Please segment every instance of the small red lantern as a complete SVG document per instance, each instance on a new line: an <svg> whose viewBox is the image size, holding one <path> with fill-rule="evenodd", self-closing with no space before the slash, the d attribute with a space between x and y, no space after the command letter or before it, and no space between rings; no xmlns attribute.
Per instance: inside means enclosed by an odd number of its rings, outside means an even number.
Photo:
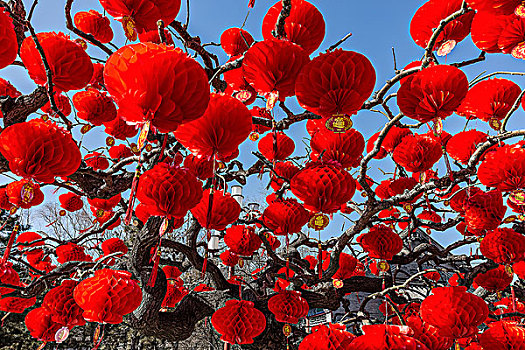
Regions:
<svg viewBox="0 0 525 350"><path fill-rule="evenodd" d="M79 210L82 209L84 203L83 202L80 196L72 192L68 192L59 196L60 206L62 208L70 212L74 212Z"/></svg>
<svg viewBox="0 0 525 350"><path fill-rule="evenodd" d="M346 331L346 327L341 324L333 324L329 323L328 325L321 325L314 327L311 334L307 335L299 345L299 350L337 349L348 349L349 344L356 338L352 333Z"/></svg>
<svg viewBox="0 0 525 350"><path fill-rule="evenodd" d="M277 321L287 323L296 324L299 322L299 318L305 317L307 315L309 308L307 301L303 298L299 292L288 290L283 290L271 297L268 302L268 309L274 314Z"/></svg>
<svg viewBox="0 0 525 350"><path fill-rule="evenodd" d="M251 46L254 41L253 37L248 32L241 28L229 28L224 31L221 35L220 40L221 46L228 55L233 56L242 55Z"/></svg>
<svg viewBox="0 0 525 350"><path fill-rule="evenodd" d="M77 92L73 97L73 103L77 111L77 117L90 123L96 126L98 126L111 121L117 118L117 110L112 98L108 96L105 92L101 92L93 88L87 89L89 90Z"/></svg>
<svg viewBox="0 0 525 350"><path fill-rule="evenodd" d="M351 350L375 350L394 349L417 350L429 350L426 346L418 340L412 337L414 334L413 330L407 326L399 326L393 325L380 324L376 325L366 325L362 327L363 331L365 334L354 339L346 349Z"/></svg>
<svg viewBox="0 0 525 350"><path fill-rule="evenodd" d="M74 17L74 23L77 28L85 33L92 34L94 38L103 43L109 43L113 38L113 32L110 26L110 21L108 17L103 16L98 12L94 10L89 10L88 12L84 11L76 13Z"/></svg>
<svg viewBox="0 0 525 350"><path fill-rule="evenodd" d="M278 132L274 133L269 133L265 136L259 140L258 148L262 155L267 159L271 161L280 161L284 160L290 156L294 152L295 148L295 144L292 139L282 132Z"/></svg>
<svg viewBox="0 0 525 350"><path fill-rule="evenodd" d="M482 333L478 338L483 349L497 350L516 349L521 349L525 348L525 328L516 322L502 320L490 324L489 329Z"/></svg>
<svg viewBox="0 0 525 350"><path fill-rule="evenodd" d="M215 191L213 194L212 205L210 209L210 188L204 191L201 201L191 210L191 211L201 226L208 229L223 230L238 219L241 211L241 208L237 201L232 197L230 193L221 191Z"/></svg>
<svg viewBox="0 0 525 350"><path fill-rule="evenodd" d="M78 283L77 281L69 280L63 280L61 285L52 289L45 295L42 307L45 308L51 312L51 317L52 321L66 327L71 328L75 326L82 326L86 323L82 315L82 309L78 306L73 297L73 292Z"/></svg>
<svg viewBox="0 0 525 350"><path fill-rule="evenodd" d="M243 256L250 256L259 248L262 243L261 239L255 234L255 230L252 226L236 225L227 229L224 241L233 253Z"/></svg>
<svg viewBox="0 0 525 350"><path fill-rule="evenodd" d="M399 253L403 246L402 239L388 227L383 225L377 225L370 228L369 232L363 234L358 237L357 241L369 255L369 257L378 259L391 260L395 254Z"/></svg>
<svg viewBox="0 0 525 350"><path fill-rule="evenodd" d="M16 59L18 52L18 46L17 39L12 20L10 17L8 12L2 7L0 10L0 69L6 67L12 63Z"/></svg>
<svg viewBox="0 0 525 350"><path fill-rule="evenodd" d="M294 199L287 199L283 200L275 200L267 207L263 213L262 219L264 224L268 227L273 230L276 235L282 235L291 234L299 232L304 225L308 222L310 215L304 208L303 206Z"/></svg>
<svg viewBox="0 0 525 350"><path fill-rule="evenodd" d="M241 300L228 300L225 306L217 310L212 316L211 321L214 328L222 335L221 340L231 344L252 344L254 338L263 332L266 327L266 320L263 313L255 308L253 302Z"/></svg>
<svg viewBox="0 0 525 350"><path fill-rule="evenodd" d="M522 235L509 228L498 228L488 233L481 242L480 246L480 250L483 255L488 258L499 264L509 264L525 259L525 237Z"/></svg>

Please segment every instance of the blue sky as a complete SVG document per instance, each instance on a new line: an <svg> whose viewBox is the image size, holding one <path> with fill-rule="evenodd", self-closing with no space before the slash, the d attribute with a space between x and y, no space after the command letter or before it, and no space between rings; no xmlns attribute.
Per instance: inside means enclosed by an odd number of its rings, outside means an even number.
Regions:
<svg viewBox="0 0 525 350"><path fill-rule="evenodd" d="M380 88L386 80L394 75L392 53L392 47L395 48L398 69L420 58L424 52L410 39L409 26L412 15L423 2L419 0L390 1L384 0L368 1L352 0L311 0L323 14L326 24L326 36L319 50L313 53L312 58L350 32L354 35L340 47L360 52L368 57L376 69L377 79L376 89ZM191 0L190 10L191 16L189 28L190 34L200 36L202 42L219 42L220 35L227 28L240 26L246 17L248 0ZM63 0L41 0L35 11L33 23L37 31L66 31L65 25ZM488 55L486 62L463 69L470 79L484 71L523 71L524 63L513 58L509 55ZM353 117L354 127L363 133L366 139L383 126L387 118L379 114L363 110ZM262 39L261 28L262 19L268 8L274 4L275 0L256 0L256 7L251 10L245 27L257 41ZM21 67L9 67L0 71L0 76L11 81L19 90L25 93L32 91L35 86ZM455 48L453 52L446 57L446 62L456 62L476 57L480 52L473 44L469 36ZM261 193L267 184L266 179L262 182L253 177L244 191L248 200L263 201ZM304 148L300 139L307 136L305 129L305 121L292 127L289 132L296 142L296 155L304 155ZM75 1L72 13L93 8L102 12L102 8L97 0ZM453 115L445 121L445 130L452 133L463 128L465 119ZM248 140L241 146L241 160L248 163L253 162L254 158L250 153L256 149L256 144ZM339 233L344 220L339 217L323 232L323 236L331 236ZM115 33L115 42L119 47L125 42L120 22L112 21L112 26ZM522 123L523 113L521 107L512 118L509 127L514 128ZM435 238L445 244L459 237L452 231ZM94 129L89 135L95 140L94 144L102 144L104 134ZM88 52L93 56L103 58L104 54L99 49L91 47ZM184 21L187 13L184 0L177 20ZM287 104L296 112L302 111L293 99L288 99ZM486 123L473 123L469 125L484 131L489 131ZM228 58L219 47L213 51L219 55L221 62L225 62ZM371 164L375 169L379 165L385 170L391 169L383 162L375 162ZM514 78L509 78L524 87L523 77ZM396 103L389 103L393 110L397 113ZM372 170L371 175L378 175L377 170ZM24 1L29 9L31 1ZM277 113L277 118L283 118L282 114ZM175 41L177 46L181 46L180 42ZM344 227L348 227L350 223L346 222ZM404 122L412 123L411 119Z"/></svg>

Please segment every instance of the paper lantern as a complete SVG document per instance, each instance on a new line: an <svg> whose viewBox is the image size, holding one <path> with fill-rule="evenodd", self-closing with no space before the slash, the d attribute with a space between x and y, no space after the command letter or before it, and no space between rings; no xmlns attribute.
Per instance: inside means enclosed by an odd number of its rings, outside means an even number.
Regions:
<svg viewBox="0 0 525 350"><path fill-rule="evenodd" d="M463 164L468 164L469 159L475 151L478 145L484 143L487 139L487 134L473 129L471 130L460 132L452 136L451 138L447 143L446 149L448 154L454 159L458 161Z"/></svg>
<svg viewBox="0 0 525 350"><path fill-rule="evenodd" d="M355 337L352 333L346 331L346 327L341 324L333 324L329 323L328 325L321 325L313 327L312 332L303 339L299 346L299 350L316 350L327 349L331 350L342 349L348 349L348 347Z"/></svg>
<svg viewBox="0 0 525 350"><path fill-rule="evenodd" d="M11 313L22 313L28 308L32 307L36 301L36 297L29 298L13 297L4 297L0 299L0 311Z"/></svg>
<svg viewBox="0 0 525 350"><path fill-rule="evenodd" d="M398 326L392 325L380 324L378 325L366 325L362 327L365 334L354 339L346 349L351 350L376 350L393 349L416 350L429 350L426 346L418 340L412 337L414 333L408 326Z"/></svg>
<svg viewBox="0 0 525 350"><path fill-rule="evenodd" d="M465 222L470 232L477 235L481 234L486 230L492 230L497 228L501 222L505 214L507 208L503 203L502 194L497 190L486 192L479 190L468 198L465 205Z"/></svg>
<svg viewBox="0 0 525 350"><path fill-rule="evenodd" d="M229 266L232 267L236 265L239 261L239 256L238 256L234 253L233 253L229 250L225 250L224 252L220 254L220 258L222 262L225 266Z"/></svg>
<svg viewBox="0 0 525 350"><path fill-rule="evenodd" d="M17 39L12 20L7 11L2 7L0 10L0 69L6 67L12 63L16 59L18 52L18 46Z"/></svg>
<svg viewBox="0 0 525 350"><path fill-rule="evenodd" d="M307 301L303 298L299 292L290 290L283 290L269 299L268 304L268 308L274 315L277 321L287 323L296 324L299 322L299 318L303 318L307 315L309 308Z"/></svg>
<svg viewBox="0 0 525 350"><path fill-rule="evenodd" d="M101 209L105 211L109 211L113 209L114 207L118 205L122 198L120 193L119 193L115 195L114 196L107 199L103 198L87 198L88 203L92 206L98 209Z"/></svg>
<svg viewBox="0 0 525 350"><path fill-rule="evenodd" d="M285 235L300 232L301 228L308 222L310 215L301 204L300 204L294 199L286 199L282 200L276 200L269 204L269 206L264 210L262 218L263 223L277 235Z"/></svg>
<svg viewBox="0 0 525 350"><path fill-rule="evenodd" d="M92 34L94 38L102 43L109 43L113 38L113 32L110 26L110 21L108 17L103 16L98 12L94 10L85 11L77 12L74 17L74 23L77 28L83 32L88 34Z"/></svg>
<svg viewBox="0 0 525 350"><path fill-rule="evenodd" d="M0 283L9 285L18 286L20 285L20 279L18 273L14 269L11 262L5 262L2 264L0 264ZM0 297L5 294L11 293L16 289L5 287L0 287Z"/></svg>
<svg viewBox="0 0 525 350"><path fill-rule="evenodd" d="M276 162L274 166L274 174L273 171L270 175L271 181L271 186L274 191L278 191L282 186L284 184L284 180L279 177L286 178L284 179L290 180L299 170L299 168L289 161L284 162ZM279 176L280 177L275 176L275 174Z"/></svg>
<svg viewBox="0 0 525 350"><path fill-rule="evenodd" d="M27 180L20 180L8 184L6 188L6 192L9 201L13 206L22 208L27 209L33 206L37 206L43 202L44 198L43 192L40 190L40 186L37 184Z"/></svg>
<svg viewBox="0 0 525 350"><path fill-rule="evenodd" d="M72 192L68 192L59 196L60 206L62 208L70 212L74 212L80 210L83 206L83 202L80 196Z"/></svg>
<svg viewBox="0 0 525 350"><path fill-rule="evenodd" d="M115 119L109 122L104 123L105 127L105 133L114 137L120 140L125 140L136 135L137 131L136 126L127 124L125 120L124 120L120 114Z"/></svg>
<svg viewBox="0 0 525 350"><path fill-rule="evenodd" d="M52 312L46 308L40 307L32 310L26 315L25 320L25 324L32 337L33 337L41 341L48 342L55 341L55 334L63 327L61 324L57 323L52 320Z"/></svg>
<svg viewBox="0 0 525 350"><path fill-rule="evenodd" d="M71 261L92 261L92 257L84 252L85 248L74 243L69 243L58 246L56 249L57 261L62 264Z"/></svg>
<svg viewBox="0 0 525 350"><path fill-rule="evenodd" d="M431 325L422 321L419 315L419 310L416 315L405 317L406 325L412 329L414 333L413 337L418 340L422 343L430 350L441 350L450 349L453 344L453 339L439 335L438 329Z"/></svg>
<svg viewBox="0 0 525 350"><path fill-rule="evenodd" d="M506 15L497 14L490 11L481 11L476 13L472 22L471 29L471 38L477 48L488 53L498 53L502 51L498 45L499 38L502 32L510 21L515 18L514 14Z"/></svg>
<svg viewBox="0 0 525 350"><path fill-rule="evenodd" d="M432 136L416 134L407 136L395 147L393 154L394 161L410 172L423 172L430 169L442 156L442 152L441 145L438 139Z"/></svg>
<svg viewBox="0 0 525 350"><path fill-rule="evenodd" d="M86 321L104 323L117 324L123 322L123 316L132 312L140 305L142 298L142 292L136 280L131 279L131 273L126 271L116 270L102 269L95 271L94 277L89 278L80 282L74 290L73 296L78 305L84 310L83 315Z"/></svg>
<svg viewBox="0 0 525 350"><path fill-rule="evenodd" d="M201 226L208 229L220 230L220 231L224 230L227 226L235 222L239 217L241 210L241 208L237 201L228 192L216 191L213 194L212 204L210 208L210 188L204 191L201 201L200 201L191 211Z"/></svg>
<svg viewBox="0 0 525 350"><path fill-rule="evenodd" d="M212 325L221 335L221 340L231 344L252 344L254 338L263 332L266 326L266 320L263 313L255 308L253 302L241 300L228 300L225 306L214 312L211 319Z"/></svg>
<svg viewBox="0 0 525 350"><path fill-rule="evenodd" d="M384 225L374 225L368 232L361 235L357 238L357 241L363 248L368 253L369 257L378 259L391 260L393 256L400 252L403 246L402 239L388 227Z"/></svg>
<svg viewBox="0 0 525 350"><path fill-rule="evenodd" d="M245 30L241 28L229 28L224 31L221 35L220 40L221 46L228 55L233 56L242 55L251 46L254 41L253 37Z"/></svg>
<svg viewBox="0 0 525 350"><path fill-rule="evenodd" d="M37 38L44 52L52 74L52 80L56 89L60 91L79 90L86 86L93 76L93 66L90 58L80 45L70 40L69 37L61 33L50 32L46 33L37 33ZM45 70L40 54L37 49L32 37L28 35L23 42L20 48L20 57L29 74L30 78L38 85L47 85L47 78Z"/></svg>
<svg viewBox="0 0 525 350"><path fill-rule="evenodd" d="M238 225L234 225L227 229L226 230L226 234L224 237L224 241L229 248L232 253L243 256L251 256L259 248L262 243L261 239L255 234L255 229L250 226Z"/></svg>
<svg viewBox="0 0 525 350"><path fill-rule="evenodd" d="M501 52L509 54L516 58L523 59L525 58L524 53L524 47L523 42L525 38L525 18L521 16L511 16L511 19L507 20L505 28L501 32L498 39L498 46Z"/></svg>
<svg viewBox="0 0 525 350"><path fill-rule="evenodd" d="M99 170L104 170L108 168L109 166L109 162L103 154L99 152L93 152L85 155L84 158L86 165L96 171Z"/></svg>
<svg viewBox="0 0 525 350"><path fill-rule="evenodd" d="M478 177L480 182L484 185L490 187L496 187L501 191L512 191L525 189L525 151L520 143L513 145L505 145L488 152L478 168Z"/></svg>
<svg viewBox="0 0 525 350"><path fill-rule="evenodd" d="M363 135L358 131L354 129L350 129L343 133L335 133L325 129L321 129L320 131L314 134L310 142L310 145L312 150L311 157L313 161L317 161L322 152L322 159L326 161L334 161L340 163L343 168L352 168L357 167L360 163L365 146L365 141Z"/></svg>
<svg viewBox="0 0 525 350"><path fill-rule="evenodd" d="M93 88L87 89L89 90L77 92L73 97L73 103L77 111L77 117L94 125L98 126L111 121L117 117L117 110L112 99L103 92L101 92Z"/></svg>
<svg viewBox="0 0 525 350"><path fill-rule="evenodd" d="M51 320L54 322L66 327L71 328L75 326L82 326L86 323L82 315L82 309L78 306L73 297L73 292L78 283L77 281L71 280L63 280L60 286L53 288L45 295L42 306L51 312Z"/></svg>
<svg viewBox="0 0 525 350"><path fill-rule="evenodd" d="M502 291L509 286L513 279L513 273L508 272L505 266L500 265L499 267L486 271L488 272L478 274L474 279L474 283L492 293Z"/></svg>
<svg viewBox="0 0 525 350"><path fill-rule="evenodd" d="M282 161L289 157L293 153L295 149L295 144L292 139L282 132L278 132L274 133L270 133L265 136L260 140L258 144L258 148L262 155L267 159L271 161Z"/></svg>
<svg viewBox="0 0 525 350"><path fill-rule="evenodd" d="M509 228L498 228L487 233L481 242L480 246L480 250L483 255L498 264L504 264L506 265L525 259L525 236Z"/></svg>

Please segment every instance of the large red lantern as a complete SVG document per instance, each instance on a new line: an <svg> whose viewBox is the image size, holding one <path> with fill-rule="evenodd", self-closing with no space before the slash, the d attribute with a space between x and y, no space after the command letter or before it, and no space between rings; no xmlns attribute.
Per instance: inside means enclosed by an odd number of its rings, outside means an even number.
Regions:
<svg viewBox="0 0 525 350"><path fill-rule="evenodd" d="M499 264L505 264L507 265L525 259L525 236L509 228L498 228L487 233L481 242L480 246L480 250L483 255L488 258Z"/></svg>
<svg viewBox="0 0 525 350"><path fill-rule="evenodd" d="M467 164L471 156L476 150L478 145L484 143L487 139L487 134L473 129L471 130L460 132L452 136L447 143L446 148L448 154L454 159L462 163L463 164Z"/></svg>
<svg viewBox="0 0 525 350"><path fill-rule="evenodd" d="M92 261L92 257L84 252L85 248L72 242L62 245L61 245L56 248L57 260L59 263L63 264L70 261Z"/></svg>
<svg viewBox="0 0 525 350"><path fill-rule="evenodd" d="M284 160L290 156L294 152L295 148L295 144L292 139L282 132L277 132L275 133L270 133L265 136L260 140L258 144L258 148L262 155L267 159L271 161L280 161Z"/></svg>
<svg viewBox="0 0 525 350"><path fill-rule="evenodd" d="M33 337L41 341L48 342L55 341L55 336L58 331L63 327L61 324L57 323L52 320L53 314L49 309L43 307L39 307L32 310L26 315L25 320L25 324L32 337Z"/></svg>
<svg viewBox="0 0 525 350"><path fill-rule="evenodd" d="M83 208L83 202L81 196L78 195L72 192L68 192L59 196L60 206L62 208L70 212L74 212L79 210Z"/></svg>
<svg viewBox="0 0 525 350"><path fill-rule="evenodd" d="M489 329L484 331L478 338L483 349L497 350L516 349L521 349L525 348L525 328L516 322L504 320L496 322L489 325Z"/></svg>
<svg viewBox="0 0 525 350"><path fill-rule="evenodd" d="M109 122L104 123L105 127L105 133L114 137L120 140L125 140L136 135L137 131L136 126L127 124L123 117L118 114L117 118Z"/></svg>
<svg viewBox="0 0 525 350"><path fill-rule="evenodd" d="M299 292L290 290L283 290L271 297L268 302L268 309L274 314L277 321L295 324L299 323L299 318L303 318L307 315L309 308L307 301L303 298Z"/></svg>
<svg viewBox="0 0 525 350"><path fill-rule="evenodd" d="M328 325L320 325L313 328L312 333L306 336L299 345L299 350L303 350L338 349L348 349L348 347L355 337L352 333L346 331L346 327L341 324L333 324L329 323Z"/></svg>
<svg viewBox="0 0 525 350"><path fill-rule="evenodd" d="M103 16L98 12L94 10L89 10L88 12L86 11L77 12L74 17L74 23L77 28L85 33L92 34L94 38L102 43L109 43L113 38L113 32L110 25L110 21L108 17Z"/></svg>
<svg viewBox="0 0 525 350"><path fill-rule="evenodd" d="M139 43L122 47L111 56L106 63L104 71L105 86L120 108L119 113L127 122L140 124L148 122L161 132L166 133L176 130L179 125L196 119L203 115L208 105L209 99L209 88L207 75L202 67L194 60L181 50L163 44L159 45L151 43Z"/></svg>
<svg viewBox="0 0 525 350"><path fill-rule="evenodd" d="M93 66L90 58L80 45L70 40L69 37L61 33L50 32L48 33L38 33L37 38L44 52L52 74L52 81L56 89L61 91L78 90L86 86L93 76ZM23 42L20 49L20 57L32 80L39 85L44 85L48 82L44 66L39 52L32 37L28 36Z"/></svg>
<svg viewBox="0 0 525 350"><path fill-rule="evenodd" d="M486 320L489 311L487 305L483 299L473 294L467 292L467 288L462 286L456 286L454 287L437 287L432 290L433 295L428 296L421 304L420 313L423 321L432 325L438 329L440 335L452 338L458 338L467 337L478 333L478 326Z"/></svg>
<svg viewBox="0 0 525 350"><path fill-rule="evenodd" d="M523 45L525 37L525 17L519 16L511 15L505 27L501 32L498 39L498 46L502 53L511 54L514 58L525 59L525 51L524 53L525 45Z"/></svg>
<svg viewBox="0 0 525 350"><path fill-rule="evenodd" d="M342 252L339 257L339 267L335 274L332 277L332 279L337 280L344 280L349 278L355 275L356 269L359 262L356 258L346 253ZM326 264L331 260L329 255L323 263L323 269Z"/></svg>
<svg viewBox="0 0 525 350"><path fill-rule="evenodd" d="M149 213L154 216L161 216L169 218L179 218L185 216L188 211L199 203L203 195L202 184L187 169L178 167L172 167L164 163L160 163L144 173L140 178L137 193L137 199L143 204L148 206Z"/></svg>
<svg viewBox="0 0 525 350"><path fill-rule="evenodd" d="M184 160L184 167L189 169L196 177L202 180L205 180L214 176L213 167L214 162L212 157L197 156L192 155L188 155Z"/></svg>
<svg viewBox="0 0 525 350"><path fill-rule="evenodd" d="M429 0L418 9L412 18L410 25L410 33L412 38L419 47L426 48L436 28L440 25L441 21L445 19L462 8L463 0L450 0L446 1L436 0ZM475 12L471 11L462 15L447 23L438 37L434 45L433 50L438 50L438 55L443 56L451 52L457 43L461 41L469 35L471 25Z"/></svg>
<svg viewBox="0 0 525 350"><path fill-rule="evenodd" d="M512 191L525 189L525 149L521 148L523 144L519 143L514 145L504 145L488 152L478 169L478 177L480 182L484 185L490 187L496 187L501 191Z"/></svg>
<svg viewBox="0 0 525 350"><path fill-rule="evenodd" d="M373 91L376 79L375 71L370 61L362 54L355 52L338 49L332 52L323 53L304 66L297 79L295 90L299 104L306 109L325 118L342 114L353 115L360 109L365 101L369 98Z"/></svg>
<svg viewBox="0 0 525 350"><path fill-rule="evenodd" d="M11 313L21 313L25 311L25 309L32 307L36 301L36 297L29 298L13 297L4 297L0 299L0 311Z"/></svg>
<svg viewBox="0 0 525 350"><path fill-rule="evenodd" d="M358 237L357 241L369 255L369 257L378 259L391 260L395 254L399 253L403 246L402 239L390 228L384 225L377 225L370 228L369 232L363 234Z"/></svg>
<svg viewBox="0 0 525 350"><path fill-rule="evenodd" d="M333 213L339 210L342 205L351 199L355 192L356 188L355 181L349 173L339 166L328 163L314 162L309 163L291 179L291 190L294 195L304 202L304 207L315 212Z"/></svg>
<svg viewBox="0 0 525 350"><path fill-rule="evenodd" d="M403 138L401 142L394 148L393 157L394 161L410 172L423 172L430 169L442 156L442 150L441 145L438 139L429 135L409 135Z"/></svg>
<svg viewBox="0 0 525 350"><path fill-rule="evenodd" d="M241 210L239 203L232 197L230 193L221 191L217 191L213 193L212 204L210 208L210 188L204 191L201 201L191 210L191 211L201 226L208 229L223 230L229 225L236 221L239 217Z"/></svg>
<svg viewBox="0 0 525 350"><path fill-rule="evenodd" d="M255 234L255 230L252 226L236 225L227 229L224 237L224 241L230 249L230 251L238 255L245 256L250 256L259 248L262 243L261 239Z"/></svg>
<svg viewBox="0 0 525 350"><path fill-rule="evenodd" d="M428 323L424 323L418 314L404 318L406 323L414 332L413 337L418 340L426 346L427 346L429 350L442 350L449 349L453 344L453 339L439 335L439 332L437 328Z"/></svg>
<svg viewBox="0 0 525 350"><path fill-rule="evenodd" d="M279 162L275 163L274 168L274 173L270 173L271 181L271 186L274 191L278 191L282 186L284 184L284 180L280 177L290 180L299 170L299 168L289 161ZM278 175L279 176L275 176L275 174Z"/></svg>
<svg viewBox="0 0 525 350"><path fill-rule="evenodd" d="M485 230L492 230L497 228L501 222L505 214L507 208L503 203L502 195L500 191L496 190L485 192L480 190L475 193L470 195L467 200L465 206L465 222L469 231L474 234L478 235L482 234Z"/></svg>
<svg viewBox="0 0 525 350"><path fill-rule="evenodd" d="M408 77L398 90L397 101L399 107L402 113L408 117L423 122L428 122L437 118L444 119L453 113L460 105L467 94L469 86L468 80L465 74L459 69L455 67L446 65L436 65L424 69Z"/></svg>
<svg viewBox="0 0 525 350"><path fill-rule="evenodd" d="M251 46L254 41L253 37L245 30L241 28L229 28L222 33L220 39L221 46L226 53L231 56L235 56L242 55Z"/></svg>
<svg viewBox="0 0 525 350"><path fill-rule="evenodd" d="M102 269L95 271L94 277L83 280L75 287L73 295L76 303L84 310L83 315L86 320L92 322L117 324L123 322L123 316L132 312L139 306L142 300L142 292L136 280L131 279L131 272L116 270Z"/></svg>
<svg viewBox="0 0 525 350"><path fill-rule="evenodd" d="M174 134L178 141L180 142L195 155L199 155L205 157L212 157L216 155L218 159L226 159L236 152L239 146L249 135L252 129L252 120L251 113L243 103L232 97L220 94L211 94L211 96L207 110L201 118L190 122L185 123L176 130Z"/></svg>
<svg viewBox="0 0 525 350"><path fill-rule="evenodd" d="M285 21L284 27L286 39L302 47L309 55L317 49L323 41L325 33L325 23L322 14L315 6L308 2L303 0L293 0L291 3L291 9L289 15ZM277 20L282 10L282 3L279 1L270 8L263 19L262 28L262 33L265 40L273 39L272 33L275 29Z"/></svg>
<svg viewBox="0 0 525 350"><path fill-rule="evenodd" d="M14 30L14 26L12 20L9 15L7 11L2 7L0 10L0 69L8 66L15 60L18 53L18 46L16 34Z"/></svg>
<svg viewBox="0 0 525 350"><path fill-rule="evenodd" d="M487 12L498 14L506 15L513 14L518 6L522 4L522 0L466 0L467 4L476 11Z"/></svg>
<svg viewBox="0 0 525 350"><path fill-rule="evenodd" d="M0 151L5 158L9 161L9 167L12 172L20 176L47 183L53 183L55 176L68 176L74 173L80 165L81 159L80 151L70 134L53 123L44 122L38 119L34 119L27 122L14 124L3 130L0 136Z"/></svg>
<svg viewBox="0 0 525 350"><path fill-rule="evenodd" d="M263 223L269 228L273 230L276 235L285 235L300 232L301 228L308 222L310 215L304 208L303 206L294 199L285 199L281 200L277 199L270 203L268 207L264 210L262 218Z"/></svg>
<svg viewBox="0 0 525 350"><path fill-rule="evenodd" d="M52 315L51 317L52 321L69 328L76 326L83 326L86 322L82 315L82 310L75 301L73 297L73 292L78 283L77 281L71 280L63 280L61 285L50 290L45 296L42 306L50 311Z"/></svg>
<svg viewBox="0 0 525 350"><path fill-rule="evenodd" d="M477 48L488 53L497 53L501 52L498 42L502 32L513 19L516 16L514 14L506 15L502 15L487 11L481 11L476 13L472 22L471 29L471 38Z"/></svg>
<svg viewBox="0 0 525 350"><path fill-rule="evenodd" d="M460 106L457 110L457 114L469 118L478 118L489 123L492 128L499 130L499 121L503 119L512 107L521 92L521 88L515 83L509 80L496 78L482 81L473 86L468 92L465 98Z"/></svg>
<svg viewBox="0 0 525 350"><path fill-rule="evenodd" d="M241 300L228 300L225 306L217 310L212 316L211 321L213 326L221 335L221 340L233 344L252 344L254 338L263 332L266 327L266 320L263 313L255 308L253 302Z"/></svg>
<svg viewBox="0 0 525 350"><path fill-rule="evenodd" d="M243 70L246 81L251 85L262 95L266 95L273 92L277 93L282 100L286 97L295 95L295 83L298 75L303 66L309 62L308 54L300 47L288 41L273 39L269 39L257 43L251 46L245 54L243 62Z"/></svg>
<svg viewBox="0 0 525 350"><path fill-rule="evenodd" d="M317 161L322 152L322 159L326 161L334 161L340 163L343 168L350 168L357 167L360 163L365 146L365 141L363 135L358 131L354 129L350 129L343 133L335 133L323 128L314 134L310 142L310 144L312 151L311 156L312 160Z"/></svg>
<svg viewBox="0 0 525 350"><path fill-rule="evenodd" d="M488 272L478 274L474 279L474 283L492 293L502 291L509 286L513 279L513 272L509 273L505 266L501 265L496 268L486 271Z"/></svg>
<svg viewBox="0 0 525 350"><path fill-rule="evenodd" d="M167 24L171 23L177 15L180 9L181 0L100 0L100 3L107 12L110 15L122 23L126 36L130 40L136 40L138 33L157 29L157 21L160 20Z"/></svg>
<svg viewBox="0 0 525 350"><path fill-rule="evenodd" d="M107 96L105 92L101 92L93 88L90 88L86 91L81 91L76 93L73 97L73 103L77 111L77 117L97 126L114 120L117 116L117 110L111 97Z"/></svg>
<svg viewBox="0 0 525 350"><path fill-rule="evenodd" d="M413 330L406 326L401 326L381 324L382 325L366 325L362 327L363 331L365 334L354 339L345 350L376 350L393 349L416 350L428 350L428 348L420 341L412 337L414 334Z"/></svg>

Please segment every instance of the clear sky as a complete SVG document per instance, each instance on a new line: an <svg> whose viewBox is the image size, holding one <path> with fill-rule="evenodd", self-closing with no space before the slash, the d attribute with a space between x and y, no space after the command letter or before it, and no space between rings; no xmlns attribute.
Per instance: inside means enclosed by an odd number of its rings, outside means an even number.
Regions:
<svg viewBox="0 0 525 350"><path fill-rule="evenodd" d="M360 52L368 57L375 67L377 78L376 89L380 88L386 80L394 75L392 53L392 47L395 48L398 69L412 61L419 59L424 52L412 40L409 34L409 28L411 17L423 1L417 0L392 1L388 0L363 1L358 0L310 0L324 15L326 26L326 36L319 50L312 54L312 58L350 32L354 35L340 47ZM190 0L190 17L189 34L200 36L203 43L212 42L218 43L221 33L227 28L241 26L248 11L247 4L249 0ZM64 8L65 0L40 0L35 12L33 22L37 31L60 31L69 32L65 29ZM493 55L488 55L486 62L463 69L470 79L485 71L524 71L525 63L515 59L508 55ZM355 128L362 132L367 139L384 125L386 118L377 113L363 111L352 117ZM255 8L251 10L244 28L249 31L256 40L262 40L261 27L262 19L268 8L274 4L275 0L256 0ZM9 80L20 90L25 93L32 91L35 86L21 67L10 67L0 71L0 76ZM473 44L469 36L448 55L446 62L457 62L479 56L479 51ZM292 127L289 132L296 142L296 151L294 155L304 155L304 149L300 139L307 136L305 129L305 121ZM255 179L251 179L245 191L248 200L263 200L261 193L267 182L262 183ZM83 0L74 2L73 14L80 10L95 9L102 12L102 8L97 0ZM452 133L463 128L465 119L454 115L445 120L445 130ZM256 149L256 144L248 140L241 147L241 160L251 164L254 158L250 153ZM335 219L323 233L324 236L338 234L343 223L343 218ZM112 21L112 26L115 33L115 43L120 47L124 42L122 29L119 22ZM521 107L512 118L509 127L514 128L523 122L523 111ZM457 234L451 231L436 238L445 244L458 238ZM104 58L104 53L92 46L88 51L92 56ZM487 123L472 123L468 126L488 132ZM184 0L177 19L184 22L186 15L186 6ZM219 47L212 50L219 55L222 64L228 58ZM301 111L293 99L288 99L287 104L296 112ZM102 142L103 133L93 130L90 137L101 137L97 142L100 146ZM370 164L375 168L379 165L385 170L392 169L381 161ZM524 87L523 77L509 78ZM389 103L395 114L397 110L395 103ZM370 174L378 176L378 172L374 169ZM32 1L25 0L28 9ZM277 118L283 118L282 114L277 114ZM175 41L177 46L181 46L180 42ZM345 227L351 225L347 220Z"/></svg>

